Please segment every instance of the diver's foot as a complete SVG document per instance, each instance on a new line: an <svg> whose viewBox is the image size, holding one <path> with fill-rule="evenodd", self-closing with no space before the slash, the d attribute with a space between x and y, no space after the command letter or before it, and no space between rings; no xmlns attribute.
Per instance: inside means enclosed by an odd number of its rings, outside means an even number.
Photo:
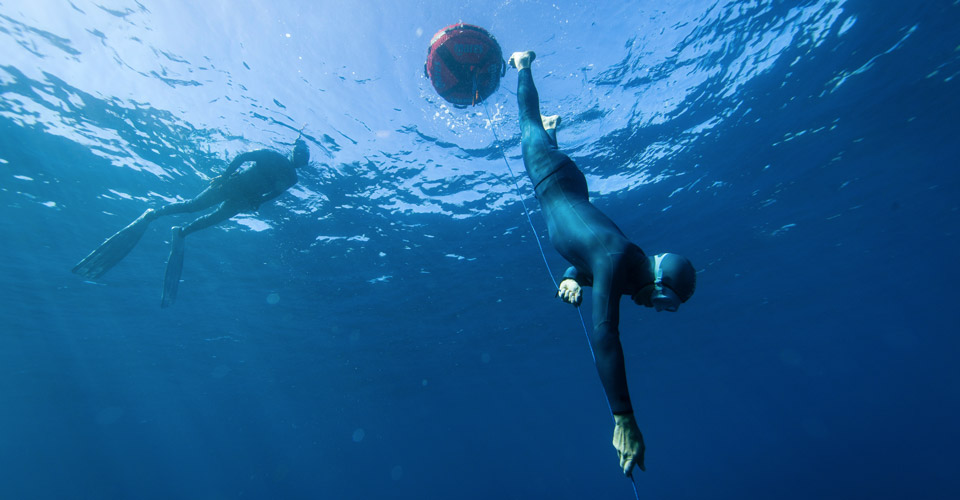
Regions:
<svg viewBox="0 0 960 500"><path fill-rule="evenodd" d="M508 63L519 70L530 68L532 62L535 60L536 56L535 52L531 51L524 51L522 52L514 52L510 57Z"/></svg>
<svg viewBox="0 0 960 500"><path fill-rule="evenodd" d="M541 115L541 119L543 126L545 130L549 130L558 128L561 122L561 118L560 115L556 115L548 116Z"/></svg>
<svg viewBox="0 0 960 500"><path fill-rule="evenodd" d="M145 211L137 220L139 221L144 220L148 221L152 221L159 217L156 209L150 208Z"/></svg>

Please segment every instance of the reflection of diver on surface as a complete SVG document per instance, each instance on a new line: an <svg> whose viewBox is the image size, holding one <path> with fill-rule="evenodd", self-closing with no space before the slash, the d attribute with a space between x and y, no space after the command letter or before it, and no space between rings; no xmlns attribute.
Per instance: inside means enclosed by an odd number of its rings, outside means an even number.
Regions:
<svg viewBox="0 0 960 500"><path fill-rule="evenodd" d="M541 117L539 107L539 97L529 68L536 56L532 51L514 53L508 63L518 69L518 95L523 159L547 223L550 240L559 253L573 265L565 274L559 286L558 294L562 300L577 305L581 302L581 286L593 286L593 334L590 339L596 358L597 369L616 422L613 439L624 473L631 476L634 464L644 470L644 448L643 439L634 417L628 390L622 347L619 337L619 303L622 295L630 295L637 304L661 310L674 311L694 294L696 271L685 257L670 253L647 257L639 247L631 242L613 222L589 201L585 177L570 158L557 150L556 133L559 117Z"/></svg>
<svg viewBox="0 0 960 500"><path fill-rule="evenodd" d="M156 209L149 209L129 225L108 239L73 268L73 272L89 279L97 279L123 259L137 243L151 222L160 216L196 212L220 204L216 210L198 218L184 227L176 226L172 228L171 250L166 269L161 305L165 307L171 305L175 299L183 262L183 239L190 233L213 226L242 212L256 210L261 204L278 196L298 182L296 168L307 164L309 160L309 150L305 142L299 138L295 143L292 160L275 151L265 149L239 154L221 175L211 180L207 188L191 200L169 204ZM239 169L245 162L253 162L248 168Z"/></svg>

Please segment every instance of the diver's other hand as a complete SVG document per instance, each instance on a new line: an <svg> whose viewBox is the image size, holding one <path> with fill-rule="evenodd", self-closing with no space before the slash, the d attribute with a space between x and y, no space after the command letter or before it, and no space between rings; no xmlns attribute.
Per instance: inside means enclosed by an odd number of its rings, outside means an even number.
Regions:
<svg viewBox="0 0 960 500"><path fill-rule="evenodd" d="M579 284L574 279L568 278L561 281L557 294L558 297L565 302L569 303L576 306L580 305L582 301L582 290Z"/></svg>
<svg viewBox="0 0 960 500"><path fill-rule="evenodd" d="M617 450L620 461L620 465L624 473L628 477L632 477L632 470L635 464L641 471L645 471L644 460L645 447L642 435L637 425L633 413L629 414L614 415L615 421L615 427L613 437L613 445Z"/></svg>
<svg viewBox="0 0 960 500"><path fill-rule="evenodd" d="M532 62L535 60L536 56L535 52L531 51L525 51L521 52L515 52L509 57L508 64L519 70L525 69L530 67Z"/></svg>
<svg viewBox="0 0 960 500"><path fill-rule="evenodd" d="M216 186L220 185L224 183L226 179L226 176L222 174L212 178L209 182L209 186L213 187Z"/></svg>

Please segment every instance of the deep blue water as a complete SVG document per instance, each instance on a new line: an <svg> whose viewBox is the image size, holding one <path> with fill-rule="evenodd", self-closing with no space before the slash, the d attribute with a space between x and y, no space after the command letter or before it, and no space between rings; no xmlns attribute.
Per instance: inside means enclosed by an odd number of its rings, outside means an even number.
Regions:
<svg viewBox="0 0 960 500"><path fill-rule="evenodd" d="M646 470L636 478L641 498L955 498L960 495L958 410L960 177L957 158L960 106L960 2L822 1L546 2L310 2L2 1L0 12L0 498L411 498L634 498L610 444L612 426L577 314L554 299L552 286L500 151L521 174L514 71L483 107L453 110L437 97L421 73L429 39L437 29L460 20L489 28L507 52L532 48L544 114L562 113L560 144L586 172L594 200L647 252L674 251L687 255L699 269L697 294L674 315L624 306L621 328L632 396L647 445ZM157 220L130 256L95 284L69 273L74 263L148 207L195 194L239 152L264 147L286 151L304 124L314 161L294 190L261 210L189 237L178 303L161 311L158 300L171 225L188 217ZM566 265L550 246L528 181L519 183L555 274Z"/></svg>

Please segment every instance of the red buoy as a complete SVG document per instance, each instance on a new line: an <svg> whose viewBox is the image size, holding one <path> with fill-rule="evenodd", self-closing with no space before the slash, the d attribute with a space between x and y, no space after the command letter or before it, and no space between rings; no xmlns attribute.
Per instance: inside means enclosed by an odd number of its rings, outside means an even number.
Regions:
<svg viewBox="0 0 960 500"><path fill-rule="evenodd" d="M458 107L474 106L498 90L500 78L505 75L506 67L500 46L489 32L477 26L462 23L458 23L443 28L434 35L431 41L425 66L425 74L441 97Z"/></svg>

